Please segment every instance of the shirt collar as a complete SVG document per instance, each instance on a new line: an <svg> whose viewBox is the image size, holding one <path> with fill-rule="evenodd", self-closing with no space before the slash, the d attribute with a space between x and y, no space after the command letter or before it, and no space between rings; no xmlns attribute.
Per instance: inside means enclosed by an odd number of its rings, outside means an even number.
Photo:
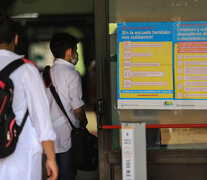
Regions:
<svg viewBox="0 0 207 180"><path fill-rule="evenodd" d="M0 55L3 56L10 56L16 58L14 59L22 58L25 56L23 55L19 55L11 51L3 49L0 49Z"/></svg>
<svg viewBox="0 0 207 180"><path fill-rule="evenodd" d="M62 64L74 69L75 67L73 64L63 59L59 58L58 58L55 60L55 64Z"/></svg>

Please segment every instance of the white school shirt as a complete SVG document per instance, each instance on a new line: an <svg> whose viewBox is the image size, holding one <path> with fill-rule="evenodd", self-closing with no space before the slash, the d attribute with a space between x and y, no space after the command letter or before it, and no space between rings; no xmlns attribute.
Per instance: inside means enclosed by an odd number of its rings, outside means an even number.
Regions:
<svg viewBox="0 0 207 180"><path fill-rule="evenodd" d="M43 84L38 69L33 65L29 63L24 64L14 71L10 76L13 82L14 86L14 97L12 106L16 117L16 121L19 126L26 112L27 106L29 111L29 115L26 120L26 122L21 133L14 153L7 157L0 160L0 180L41 180L41 176L42 168L41 163L42 147L41 142L47 140L55 140L56 135L53 129L50 116L49 109L49 105L47 97L45 93L45 89ZM14 60L22 57L12 52L5 50L0 50L0 71L8 64Z"/></svg>
<svg viewBox="0 0 207 180"><path fill-rule="evenodd" d="M80 127L79 122L76 118L74 114L74 109L76 109L84 105L84 103L82 99L82 87L80 74L74 69L76 67L71 63L66 61L58 58L55 62L54 66L51 67L50 72L52 80L52 82L59 96L67 114L75 127ZM49 88L46 88L46 93L47 93L50 105L52 122L53 122L53 126L56 132L57 137L55 141L55 151L56 153L60 153L68 151L71 147L71 132L72 128L69 123L68 120L59 107L56 102L51 93Z"/></svg>

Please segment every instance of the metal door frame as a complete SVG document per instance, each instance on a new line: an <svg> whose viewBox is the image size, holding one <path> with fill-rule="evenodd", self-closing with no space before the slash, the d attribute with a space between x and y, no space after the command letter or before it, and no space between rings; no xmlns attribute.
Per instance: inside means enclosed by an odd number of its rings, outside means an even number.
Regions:
<svg viewBox="0 0 207 180"><path fill-rule="evenodd" d="M97 112L98 128L99 150L99 174L100 180L106 180L112 179L110 163L109 162L109 155L111 151L112 143L112 134L110 130L103 130L102 127L103 124L111 124L111 111L110 107L111 102L110 87L110 70L109 51L109 47L108 24L108 0L94 0L95 14L95 35L96 41L95 39L96 45L95 43L96 51L96 70L97 98L96 96L97 102Z"/></svg>

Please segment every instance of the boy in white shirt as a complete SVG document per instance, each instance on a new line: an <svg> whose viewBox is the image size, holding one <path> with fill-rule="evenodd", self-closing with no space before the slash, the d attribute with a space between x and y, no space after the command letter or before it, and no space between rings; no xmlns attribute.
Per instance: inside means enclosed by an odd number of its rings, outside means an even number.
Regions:
<svg viewBox="0 0 207 180"><path fill-rule="evenodd" d="M9 76L14 85L14 94L12 108L16 117L15 116L16 122L19 126L23 120L23 116L28 108L29 113L18 141L14 153L0 160L0 179L5 180L41 180L42 175L41 174L42 168L41 164L42 156L42 149L44 149L47 158L46 163L46 170L49 177L48 180L57 180L58 174L58 168L55 160L54 143L56 136L52 126L49 109L49 104L42 81L37 68L32 63L24 63ZM0 14L0 71L7 65L17 59L23 58L24 62L30 62L22 57L24 56L17 55L14 51L18 41L18 37L15 31L15 27L13 21L8 17Z"/></svg>
<svg viewBox="0 0 207 180"><path fill-rule="evenodd" d="M66 33L56 33L52 38L50 42L50 48L55 58L55 63L50 69L50 73L53 84L60 98L66 112L75 127L86 126L87 124L87 119L85 113L84 107L84 103L82 99L82 87L80 74L74 69L76 64L78 61L77 46L78 40L74 37ZM55 143L56 158L59 169L59 176L58 180L75 180L76 170L72 168L71 143L71 134L72 128L69 123L68 120L59 107L52 95L49 88L47 88L46 91L49 100L51 111L51 116L54 128L56 132L57 136Z"/></svg>

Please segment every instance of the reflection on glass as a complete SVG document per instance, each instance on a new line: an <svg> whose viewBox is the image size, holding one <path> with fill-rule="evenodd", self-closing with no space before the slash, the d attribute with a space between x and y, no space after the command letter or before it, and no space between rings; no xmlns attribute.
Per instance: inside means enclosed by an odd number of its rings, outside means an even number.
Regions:
<svg viewBox="0 0 207 180"><path fill-rule="evenodd" d="M174 0L170 1L162 0L156 0L158 1L151 0L145 1L147 0L138 0L140 1L134 0L127 1L123 0L110 0L109 3L109 22L158 22L181 21L191 21L206 20L206 14L205 16L207 1L203 0L199 1L195 0L189 1Z"/></svg>
<svg viewBox="0 0 207 180"><path fill-rule="evenodd" d="M34 63L35 61L35 63L40 70L41 70L47 65L48 65L52 66L54 62L54 58L50 50L49 46L49 42L33 42L29 44L29 54L28 52L29 59L31 59Z"/></svg>
<svg viewBox="0 0 207 180"><path fill-rule="evenodd" d="M48 65L52 66L54 63L54 58L50 50L49 45L49 41L43 42L39 41L41 42L33 42L29 44L29 59L30 59L34 62L41 71L46 65ZM83 54L83 50L82 43L78 43L77 45L77 49L79 60L77 64L75 69L79 72L82 77L85 73L85 67Z"/></svg>

